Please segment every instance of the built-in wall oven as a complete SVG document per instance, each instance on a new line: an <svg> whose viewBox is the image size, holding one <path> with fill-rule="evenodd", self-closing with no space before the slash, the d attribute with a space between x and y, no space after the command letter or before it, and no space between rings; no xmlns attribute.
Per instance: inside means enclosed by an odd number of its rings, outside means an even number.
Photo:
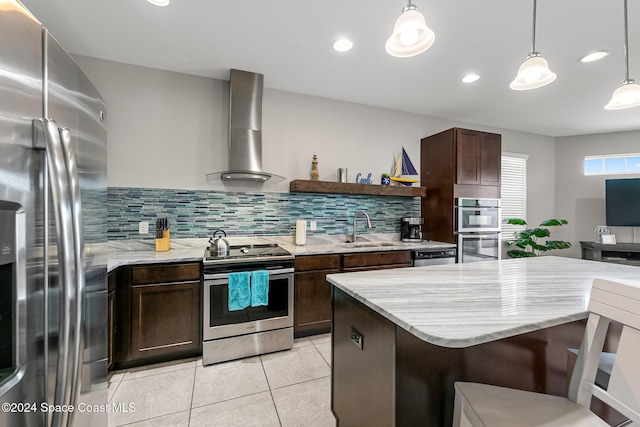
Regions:
<svg viewBox="0 0 640 427"><path fill-rule="evenodd" d="M231 246L228 256L221 257L212 257L207 247L204 258L203 321L203 364L205 365L292 348L293 342L293 322L294 282L293 255L274 244L257 244L254 245ZM254 272L264 270L268 271L268 296L266 305L251 306L241 309L229 308L229 273Z"/></svg>
<svg viewBox="0 0 640 427"><path fill-rule="evenodd" d="M457 198L455 210L456 220L457 250L457 262L474 262L500 259L500 251L501 245L500 236L501 212L499 199L485 199Z"/></svg>
<svg viewBox="0 0 640 427"><path fill-rule="evenodd" d="M458 233L477 232L499 232L501 227L500 208L500 199L482 199L456 198L456 230Z"/></svg>
<svg viewBox="0 0 640 427"><path fill-rule="evenodd" d="M482 261L497 260L501 258L500 250L501 244L499 232L488 232L486 233L459 233L457 236L457 262L461 263L466 262L477 262Z"/></svg>

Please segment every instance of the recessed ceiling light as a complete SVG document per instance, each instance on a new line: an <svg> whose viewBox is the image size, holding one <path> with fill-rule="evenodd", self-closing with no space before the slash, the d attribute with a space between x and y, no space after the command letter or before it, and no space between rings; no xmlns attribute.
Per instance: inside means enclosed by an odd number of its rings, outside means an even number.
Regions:
<svg viewBox="0 0 640 427"><path fill-rule="evenodd" d="M607 56L610 53L607 51L598 51L586 55L579 60L582 62L591 62L599 60Z"/></svg>
<svg viewBox="0 0 640 427"><path fill-rule="evenodd" d="M481 77L477 74L473 73L467 75L462 78L462 82L467 83L471 83L476 81Z"/></svg>
<svg viewBox="0 0 640 427"><path fill-rule="evenodd" d="M170 1L171 0L146 0L150 3L157 6L165 6L169 5Z"/></svg>
<svg viewBox="0 0 640 427"><path fill-rule="evenodd" d="M340 39L336 41L335 41L333 45L333 47L336 51L341 52L345 52L350 50L353 46L353 44L350 40L346 39Z"/></svg>

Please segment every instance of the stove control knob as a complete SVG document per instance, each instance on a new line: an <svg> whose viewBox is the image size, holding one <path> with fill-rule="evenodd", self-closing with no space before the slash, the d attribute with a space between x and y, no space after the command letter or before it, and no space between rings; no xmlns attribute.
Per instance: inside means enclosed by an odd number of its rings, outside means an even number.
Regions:
<svg viewBox="0 0 640 427"><path fill-rule="evenodd" d="M246 247L242 247L240 250L243 254L247 254L249 251L250 250Z"/></svg>

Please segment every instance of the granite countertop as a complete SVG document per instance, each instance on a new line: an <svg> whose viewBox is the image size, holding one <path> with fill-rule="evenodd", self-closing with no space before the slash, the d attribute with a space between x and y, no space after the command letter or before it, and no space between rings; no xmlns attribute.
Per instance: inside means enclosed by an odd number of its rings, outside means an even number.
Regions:
<svg viewBox="0 0 640 427"><path fill-rule="evenodd" d="M455 244L430 241L415 243L401 242L398 234L382 234L370 233L359 236L357 244L361 246L345 243L350 236L342 235L328 235L308 236L306 246L296 246L293 236L239 237L228 237L227 241L232 245L239 245L251 243L276 243L295 256L379 251L435 248L455 248ZM120 266L127 265L159 263L201 261L209 238L192 238L190 239L172 239L171 244L171 250L164 252L155 252L155 240L125 240L108 242L108 257L107 268L109 272Z"/></svg>
<svg viewBox="0 0 640 427"><path fill-rule="evenodd" d="M622 265L551 256L542 257L432 266L328 275L327 280L346 293L424 341L444 347L462 348L587 318L587 306L593 279L597 277L616 279L640 280L640 268Z"/></svg>
<svg viewBox="0 0 640 427"><path fill-rule="evenodd" d="M345 243L352 238L346 235L330 235L312 236L307 238L307 244L302 246L295 245L294 238L290 236L274 236L271 240L277 243L285 249L296 256L306 255L329 254L363 252L397 250L436 249L455 248L456 244L433 241L413 242L402 242L398 234L369 233L358 236L357 243Z"/></svg>

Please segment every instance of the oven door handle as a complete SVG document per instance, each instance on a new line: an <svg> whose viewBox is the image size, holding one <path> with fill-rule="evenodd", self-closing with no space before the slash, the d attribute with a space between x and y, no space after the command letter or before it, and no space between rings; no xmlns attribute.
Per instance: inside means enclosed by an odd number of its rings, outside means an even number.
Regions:
<svg viewBox="0 0 640 427"><path fill-rule="evenodd" d="M209 274L205 273L204 276L204 280L209 280L228 279L228 274L229 276L230 270L225 272ZM270 278L275 275L289 274L294 272L294 268L281 268L277 269L268 269L269 274Z"/></svg>

